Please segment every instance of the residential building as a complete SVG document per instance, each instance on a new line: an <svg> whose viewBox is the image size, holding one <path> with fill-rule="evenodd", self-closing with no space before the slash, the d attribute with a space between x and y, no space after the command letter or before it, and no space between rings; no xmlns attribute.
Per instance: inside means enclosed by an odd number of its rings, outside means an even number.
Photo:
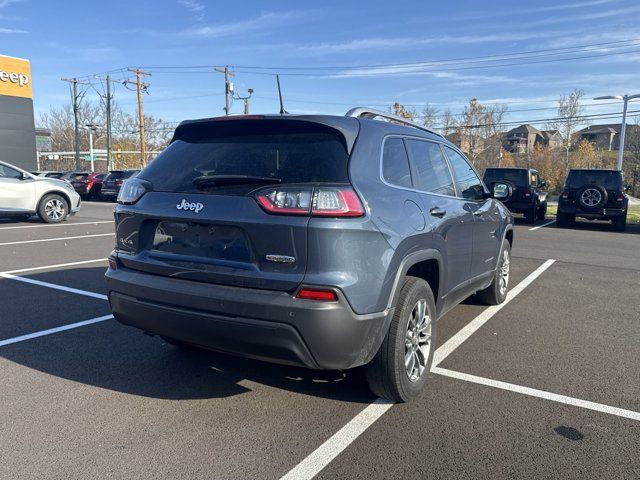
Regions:
<svg viewBox="0 0 640 480"><path fill-rule="evenodd" d="M542 131L528 124L524 124L510 130L504 135L503 148L510 153L528 153L537 145L549 146L555 148L562 146L562 137L557 130L548 130Z"/></svg>
<svg viewBox="0 0 640 480"><path fill-rule="evenodd" d="M597 149L602 150L615 151L619 150L621 123L615 124L606 124L592 125L576 132L574 139L574 144L584 140L589 141L595 145ZM626 136L640 133L640 125L626 125Z"/></svg>

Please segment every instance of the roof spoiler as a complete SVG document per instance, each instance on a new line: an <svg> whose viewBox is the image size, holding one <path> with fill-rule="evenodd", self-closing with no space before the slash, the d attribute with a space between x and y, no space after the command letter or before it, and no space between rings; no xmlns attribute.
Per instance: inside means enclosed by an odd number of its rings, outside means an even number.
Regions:
<svg viewBox="0 0 640 480"><path fill-rule="evenodd" d="M428 128L410 120L390 113L366 107L356 107L349 110L345 115L347 117L373 119L377 117L384 118L390 121L412 127L432 134L444 138L444 136Z"/></svg>

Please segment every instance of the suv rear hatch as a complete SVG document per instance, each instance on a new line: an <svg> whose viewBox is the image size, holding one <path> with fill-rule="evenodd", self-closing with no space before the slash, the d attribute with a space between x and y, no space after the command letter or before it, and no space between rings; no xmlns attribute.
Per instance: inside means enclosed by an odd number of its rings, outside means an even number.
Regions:
<svg viewBox="0 0 640 480"><path fill-rule="evenodd" d="M509 199L503 203L507 205L510 203L518 203L529 202L531 193L529 183L528 172L526 169L508 168L490 168L485 171L484 181L489 187L492 183L499 182L507 182L511 184L513 188L513 192ZM525 196L527 192L529 192L529 197Z"/></svg>
<svg viewBox="0 0 640 480"><path fill-rule="evenodd" d="M578 202L578 196L583 188L589 186L597 186L605 189L607 193L607 201L599 207L620 207L622 203L621 196L623 199L623 181L621 172L616 170L597 170L599 169L587 170L575 169L570 171L567 177L565 188L565 192L567 192L567 200L573 202Z"/></svg>
<svg viewBox="0 0 640 480"><path fill-rule="evenodd" d="M349 187L348 168L349 153L357 133L358 121L309 121L294 117L236 118L191 122L179 126L169 147L146 167L137 177L136 182L146 182L148 191L134 205L119 205L116 212L118 258L125 267L160 275L233 286L292 291L301 283L305 273L307 257L307 226L311 215L295 211L295 202L309 203L315 191ZM283 196L290 207L269 213L270 203Z"/></svg>

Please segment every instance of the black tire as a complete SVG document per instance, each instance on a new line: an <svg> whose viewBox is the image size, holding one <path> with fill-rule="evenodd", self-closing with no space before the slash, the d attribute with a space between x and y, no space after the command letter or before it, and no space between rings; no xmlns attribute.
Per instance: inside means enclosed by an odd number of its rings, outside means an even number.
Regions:
<svg viewBox="0 0 640 480"><path fill-rule="evenodd" d="M544 204L539 205L537 212L537 218L542 221L546 220L546 215L547 207L546 203Z"/></svg>
<svg viewBox="0 0 640 480"><path fill-rule="evenodd" d="M507 296L510 273L511 255L510 256L511 247L509 241L505 239L501 249L499 259L492 282L488 287L476 293L478 299L483 303L489 305L497 305L503 303Z"/></svg>
<svg viewBox="0 0 640 480"><path fill-rule="evenodd" d="M623 216L616 217L612 219L613 226L616 231L624 232L626 229L626 215L621 215Z"/></svg>
<svg viewBox="0 0 640 480"><path fill-rule="evenodd" d="M599 209L604 206L607 202L608 196L607 190L603 186L599 185L585 185L578 190L576 198L578 203L584 211L595 211ZM595 190L599 196L599 200L597 203L593 204L586 203L583 194L588 190Z"/></svg>
<svg viewBox="0 0 640 480"><path fill-rule="evenodd" d="M365 374L369 387L374 394L385 399L397 402L406 402L416 397L423 391L432 363L435 346L436 323L435 318L436 313L434 296L427 282L422 279L414 277L407 277L402 288L389 329L376 355L365 368ZM420 358L423 363L417 363L422 366L420 372L414 379L410 379L405 362L406 349L414 349L416 345L405 343L409 337L409 325L412 324L420 302L424 302L424 306L430 322L430 328L431 334L424 344L430 346L426 360L423 350L415 349L416 354L412 356L415 365L416 358ZM426 340L427 332L424 337L420 334L413 338Z"/></svg>
<svg viewBox="0 0 640 480"><path fill-rule="evenodd" d="M56 194L47 194L42 199L38 207L38 215L43 222L48 223L59 223L63 221L67 218L69 211L69 206L64 197Z"/></svg>
<svg viewBox="0 0 640 480"><path fill-rule="evenodd" d="M525 213L525 221L530 224L534 224L536 220L537 209L535 205L534 205L528 209Z"/></svg>
<svg viewBox="0 0 640 480"><path fill-rule="evenodd" d="M569 222L568 219L568 214L560 212L557 212L556 221L556 227L561 228L565 228L567 227Z"/></svg>

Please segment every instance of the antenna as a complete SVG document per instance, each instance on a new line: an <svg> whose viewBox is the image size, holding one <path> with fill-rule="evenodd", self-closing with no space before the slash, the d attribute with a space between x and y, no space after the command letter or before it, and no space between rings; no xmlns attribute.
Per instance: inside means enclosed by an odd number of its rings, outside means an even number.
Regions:
<svg viewBox="0 0 640 480"><path fill-rule="evenodd" d="M281 115L290 113L284 109L282 93L280 84L279 75L276 75L278 91L279 96L280 108L280 113Z"/></svg>

